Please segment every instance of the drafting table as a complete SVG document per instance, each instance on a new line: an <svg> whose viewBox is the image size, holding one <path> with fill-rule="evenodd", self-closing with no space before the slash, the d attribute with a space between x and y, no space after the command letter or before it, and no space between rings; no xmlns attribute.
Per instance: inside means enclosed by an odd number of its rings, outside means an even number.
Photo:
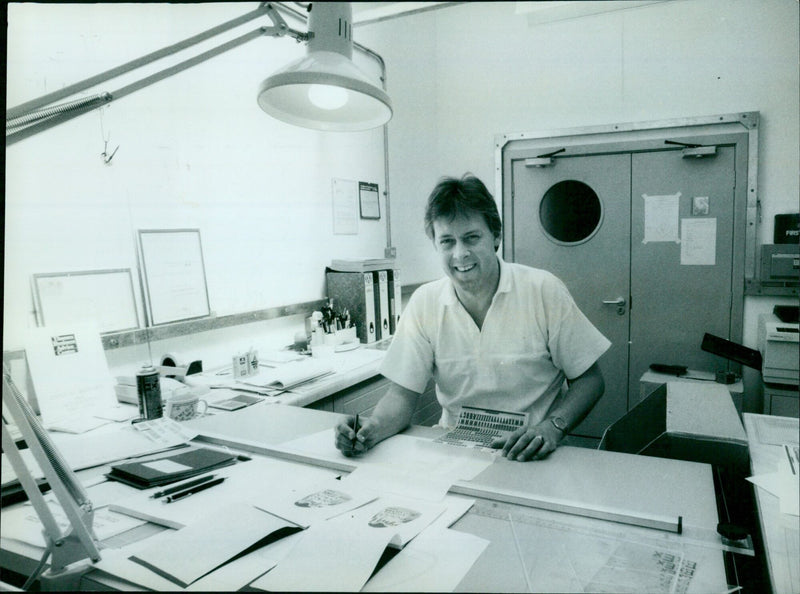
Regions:
<svg viewBox="0 0 800 594"><path fill-rule="evenodd" d="M758 514L768 570L773 593L800 592L800 517L781 513L779 499L762 487L754 486ZM791 443L797 444L800 425L797 418L783 417L745 413L744 421L749 443L752 475L760 475L776 472L783 449L780 444Z"/></svg>
<svg viewBox="0 0 800 594"><path fill-rule="evenodd" d="M595 590L611 576L636 575L637 563L654 563L676 567L676 561L685 561L695 578L684 591L727 591L722 549L715 533L717 515L711 466L700 464L563 446L542 462L516 463L500 458L472 480L454 484L451 493L477 500L474 508L451 527L486 539L492 542L458 587L466 591L583 591L590 583ZM314 463L282 454L280 443L334 427L342 415L275 404L260 406L188 422L211 442L234 447L242 451L288 459L295 463ZM683 534L530 507L506 500L509 494L528 495L563 505L595 507L599 509L625 510L642 517L682 517ZM83 577L83 587L131 589L135 586L93 569ZM33 564L39 553L3 541L3 566L24 556ZM442 430L413 426L405 434L420 437L432 437ZM346 472L354 466L343 456L337 464L322 460L320 466ZM600 571L590 561L607 560Z"/></svg>
<svg viewBox="0 0 800 594"><path fill-rule="evenodd" d="M526 542L533 550L522 551L523 556L542 559L535 551L545 549L535 538L569 531L583 535L578 541L563 543L579 559L590 545L601 547L612 539L622 543L639 538L656 543L689 547L702 563L710 584L722 591L726 588L723 560L716 530L717 514L711 467L707 465L570 447L562 447L546 460L534 463L520 463L499 459L473 480L454 485L449 492L476 498L479 504L453 527L490 539L492 544L462 583L462 589L477 591L526 591L528 587L521 569L517 544ZM318 430L329 418L334 425L341 416L302 409L283 410L274 407L251 412L258 414L193 421L194 428L213 436L210 442L243 447L252 451L281 456L279 444L284 436L307 431L306 418ZM682 517L684 534L680 536L619 523L530 508L507 501L509 494L531 493L541 500L559 503L563 494L568 493L576 505L583 504L601 509L624 509L642 517ZM444 430L424 427L412 427L404 434L428 437L438 436ZM322 461L323 466L345 471L354 468L350 460L342 458L338 461ZM577 584L560 583L550 591L582 590ZM498 571L498 567L507 567L509 571ZM525 567L529 574L535 568Z"/></svg>

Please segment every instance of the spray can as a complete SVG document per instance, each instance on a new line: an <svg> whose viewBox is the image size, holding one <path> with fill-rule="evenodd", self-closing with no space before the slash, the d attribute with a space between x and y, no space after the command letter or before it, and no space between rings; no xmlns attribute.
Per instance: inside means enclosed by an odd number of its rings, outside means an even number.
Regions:
<svg viewBox="0 0 800 594"><path fill-rule="evenodd" d="M158 371L151 365L144 365L141 370L137 373L137 391L140 417L145 420L157 419L163 416L162 404Z"/></svg>

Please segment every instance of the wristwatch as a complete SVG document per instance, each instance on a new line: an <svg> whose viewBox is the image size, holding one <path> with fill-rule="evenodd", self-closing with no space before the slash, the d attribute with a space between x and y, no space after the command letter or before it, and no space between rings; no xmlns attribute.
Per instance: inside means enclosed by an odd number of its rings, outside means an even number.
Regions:
<svg viewBox="0 0 800 594"><path fill-rule="evenodd" d="M558 416L549 418L551 422L555 428L562 432L562 434L566 435L568 430L568 423L562 418Z"/></svg>

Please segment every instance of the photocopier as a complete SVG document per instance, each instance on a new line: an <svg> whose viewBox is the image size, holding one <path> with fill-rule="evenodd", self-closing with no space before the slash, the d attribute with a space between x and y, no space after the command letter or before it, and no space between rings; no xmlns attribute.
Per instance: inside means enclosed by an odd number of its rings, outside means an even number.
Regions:
<svg viewBox="0 0 800 594"><path fill-rule="evenodd" d="M763 381L767 383L798 385L799 381L800 351L800 336L798 330L797 307L792 307L793 311L781 311L777 305L775 312L771 314L763 314L759 315L758 340L758 348L761 353L763 362L762 371Z"/></svg>

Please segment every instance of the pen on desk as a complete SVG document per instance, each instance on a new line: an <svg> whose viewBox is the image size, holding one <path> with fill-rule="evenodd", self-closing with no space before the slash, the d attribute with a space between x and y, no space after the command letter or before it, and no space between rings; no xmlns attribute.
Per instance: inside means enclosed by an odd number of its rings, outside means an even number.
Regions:
<svg viewBox="0 0 800 594"><path fill-rule="evenodd" d="M357 440L357 434L359 430L359 416L360 415L356 414L354 420L353 431L354 429L354 436L352 442L353 448L356 444Z"/></svg>
<svg viewBox="0 0 800 594"><path fill-rule="evenodd" d="M170 495L201 484L213 479L216 475L210 474L192 481L187 482L162 490L150 495L150 498L158 498L163 496Z"/></svg>
<svg viewBox="0 0 800 594"><path fill-rule="evenodd" d="M206 482L194 487L189 488L171 495L164 499L164 503L171 503L186 497L205 490L221 483L225 480L225 477L221 477L214 480Z"/></svg>

